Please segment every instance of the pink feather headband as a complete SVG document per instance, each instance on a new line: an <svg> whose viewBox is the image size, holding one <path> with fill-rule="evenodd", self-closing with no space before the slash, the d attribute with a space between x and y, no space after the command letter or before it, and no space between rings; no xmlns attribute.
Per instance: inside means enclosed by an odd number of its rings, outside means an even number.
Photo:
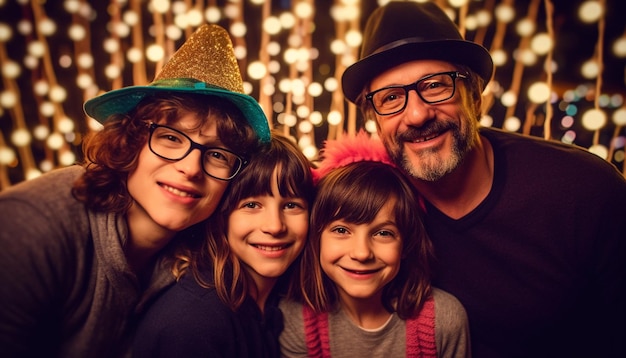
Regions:
<svg viewBox="0 0 626 358"><path fill-rule="evenodd" d="M320 154L322 160L316 169L313 169L313 176L316 183L332 170L352 163L364 161L372 161L381 162L396 168L396 166L391 160L383 144L379 139L370 137L364 130L360 130L354 137L345 137L340 140L326 140Z"/></svg>
<svg viewBox="0 0 626 358"><path fill-rule="evenodd" d="M332 170L342 167L355 162L370 161L380 162L388 165L394 168L398 168L392 161L380 139L370 137L364 130L360 130L354 137L346 137L340 140L326 140L320 154L322 160L318 165L318 167L312 170L314 182L317 183ZM426 208L423 197L416 192L420 210L426 213Z"/></svg>

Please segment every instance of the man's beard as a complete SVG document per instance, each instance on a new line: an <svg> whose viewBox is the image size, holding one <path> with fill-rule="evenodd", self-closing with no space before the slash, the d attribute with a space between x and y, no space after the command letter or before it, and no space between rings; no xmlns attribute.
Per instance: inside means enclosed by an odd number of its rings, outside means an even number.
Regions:
<svg viewBox="0 0 626 358"><path fill-rule="evenodd" d="M404 132L397 135L393 144L385 140L385 144L392 159L398 166L403 168L413 178L425 181L434 182L454 171L462 162L468 153L474 145L474 140L477 129L477 122L475 125L470 123L472 121L466 121L467 125L462 129L457 122L449 121L431 121L419 128L411 128ZM453 141L450 156L443 158L439 148L427 148L413 153L415 163L411 162L410 157L404 147L404 142L412 142L414 138L421 137L443 132L446 130L452 134Z"/></svg>

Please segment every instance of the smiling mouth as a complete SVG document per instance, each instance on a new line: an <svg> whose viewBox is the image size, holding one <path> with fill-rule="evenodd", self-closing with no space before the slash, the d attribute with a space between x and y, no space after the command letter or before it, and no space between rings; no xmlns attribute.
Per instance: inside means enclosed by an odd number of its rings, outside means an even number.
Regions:
<svg viewBox="0 0 626 358"><path fill-rule="evenodd" d="M350 273L358 275L363 275L375 273L379 271L380 271L380 269L364 270L355 270L344 268L342 269Z"/></svg>
<svg viewBox="0 0 626 358"><path fill-rule="evenodd" d="M163 184L159 184L162 188L169 192L173 194L181 197L200 198L200 195L195 194L180 190L176 188Z"/></svg>
<svg viewBox="0 0 626 358"><path fill-rule="evenodd" d="M414 143L422 143L431 140L440 136L441 134L442 133L438 133L436 134L424 137L419 138L412 141Z"/></svg>
<svg viewBox="0 0 626 358"><path fill-rule="evenodd" d="M286 249L291 246L291 244L287 244L278 246L270 246L262 245L252 244L252 246L260 250L265 251L278 251Z"/></svg>

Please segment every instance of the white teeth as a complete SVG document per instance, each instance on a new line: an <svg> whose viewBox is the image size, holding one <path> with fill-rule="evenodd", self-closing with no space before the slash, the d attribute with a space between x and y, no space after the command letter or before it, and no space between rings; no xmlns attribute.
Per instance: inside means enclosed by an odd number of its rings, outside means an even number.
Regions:
<svg viewBox="0 0 626 358"><path fill-rule="evenodd" d="M163 188L169 192L178 196L183 197L193 197L193 195L191 194L180 190L166 185L163 185Z"/></svg>
<svg viewBox="0 0 626 358"><path fill-rule="evenodd" d="M268 251L279 251L284 249L286 247L282 246L269 246L253 245L257 248L261 250Z"/></svg>
<svg viewBox="0 0 626 358"><path fill-rule="evenodd" d="M433 136L422 138L424 139L419 139L414 141L415 143L419 143L427 141L437 137L439 135L433 135Z"/></svg>

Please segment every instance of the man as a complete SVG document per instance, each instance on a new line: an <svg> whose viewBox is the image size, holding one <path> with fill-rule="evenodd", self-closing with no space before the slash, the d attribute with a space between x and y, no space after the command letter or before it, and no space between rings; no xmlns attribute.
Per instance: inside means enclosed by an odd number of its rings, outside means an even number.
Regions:
<svg viewBox="0 0 626 358"><path fill-rule="evenodd" d="M492 75L493 63L486 48L463 39L452 21L433 3L391 2L372 13L366 26L360 60L345 70L342 80L346 98L359 105L365 117L376 121L379 134L394 161L410 175L425 200L426 226L435 246L436 260L434 284L458 297L468 311L473 357L607 357L626 356L625 276L626 268L626 180L611 164L580 148L488 128L479 128L482 92Z"/></svg>

